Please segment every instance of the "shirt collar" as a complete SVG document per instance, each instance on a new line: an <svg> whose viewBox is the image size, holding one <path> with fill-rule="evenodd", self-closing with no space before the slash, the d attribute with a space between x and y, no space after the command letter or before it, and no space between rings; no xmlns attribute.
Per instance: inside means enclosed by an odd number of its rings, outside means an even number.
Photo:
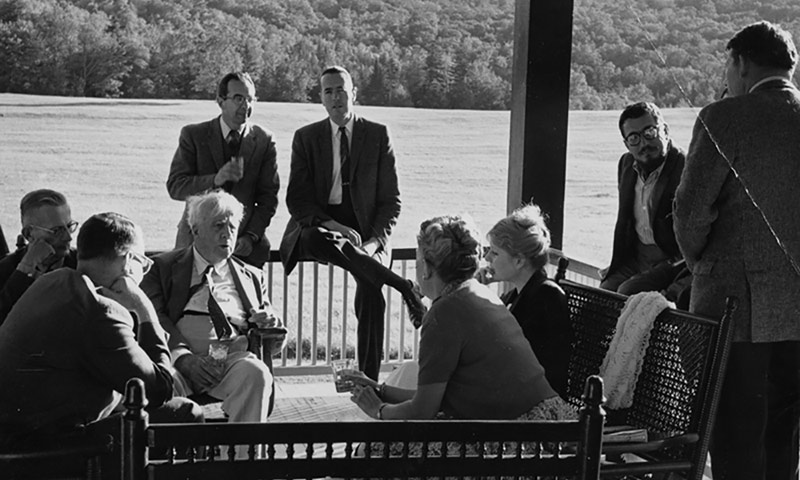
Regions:
<svg viewBox="0 0 800 480"><path fill-rule="evenodd" d="M778 80L784 81L789 80L785 77L783 76L779 76L775 75L777 76L770 76L762 79L752 86L748 91L748 93L752 93L756 88L768 82Z"/></svg>
<svg viewBox="0 0 800 480"><path fill-rule="evenodd" d="M220 114L219 119L223 139L227 139L228 136L232 129L226 124L221 115ZM240 130L237 132L240 134L240 138L243 138L247 134L249 127L249 123L246 123L242 125Z"/></svg>
<svg viewBox="0 0 800 480"><path fill-rule="evenodd" d="M350 119L344 126L346 129L349 137L351 138L352 136L353 127L355 115L351 115ZM334 136L338 134L340 126L338 125L329 118L329 121L331 125L332 131Z"/></svg>
<svg viewBox="0 0 800 480"><path fill-rule="evenodd" d="M655 180L659 177L666 163L666 155L661 164L654 170L645 178L644 173L645 173L644 169L640 166L638 162L634 160L632 167L637 174L643 181L651 179Z"/></svg>
<svg viewBox="0 0 800 480"><path fill-rule="evenodd" d="M194 263L195 271L200 275L202 275L210 264L197 250L195 246L193 246L193 251ZM227 259L225 259L213 265L214 269L218 274L222 275L227 268Z"/></svg>

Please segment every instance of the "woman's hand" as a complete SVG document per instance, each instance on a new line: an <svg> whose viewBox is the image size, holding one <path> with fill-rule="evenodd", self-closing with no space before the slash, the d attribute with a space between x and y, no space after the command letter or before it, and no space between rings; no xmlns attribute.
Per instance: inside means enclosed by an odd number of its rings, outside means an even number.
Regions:
<svg viewBox="0 0 800 480"><path fill-rule="evenodd" d="M366 376L363 372L356 370L347 370L342 373L343 380L351 382L357 386L369 387L375 390L379 390L379 384L374 380Z"/></svg>
<svg viewBox="0 0 800 480"><path fill-rule="evenodd" d="M381 406L383 403L376 393L373 387L361 385L357 384L351 394L351 400L359 406L359 408L372 418L379 419L379 413Z"/></svg>

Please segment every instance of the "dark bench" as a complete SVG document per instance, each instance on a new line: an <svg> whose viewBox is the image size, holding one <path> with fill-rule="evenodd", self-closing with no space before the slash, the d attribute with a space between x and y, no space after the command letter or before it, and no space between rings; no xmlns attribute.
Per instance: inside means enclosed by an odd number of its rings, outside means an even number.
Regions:
<svg viewBox="0 0 800 480"><path fill-rule="evenodd" d="M619 424L646 429L649 436L649 442L625 444L607 444L603 450L609 459L621 459L623 453L634 454L639 463L611 463L603 465L601 477L645 478L644 474L676 472L686 479L702 480L711 432L732 337L731 316L736 305L735 299L729 298L722 319L712 319L673 309L664 310L655 321L636 386L632 407L617 411L607 410L609 425ZM577 405L580 400L582 379L598 373L615 331L617 320L627 300L626 296L564 280L568 260L562 259L556 279L566 293L575 335L574 349L569 369L568 400Z"/></svg>
<svg viewBox="0 0 800 480"><path fill-rule="evenodd" d="M142 409L143 383L133 378L126 387L126 411L122 437L122 470L124 480L153 479L213 479L220 478L253 479L290 478L403 478L452 477L551 476L561 478L598 479L604 415L602 407L602 382L597 376L586 380L586 403L581 412L580 420L551 422L485 421L413 421L235 424L179 424L149 425ZM356 453L358 446L370 442L398 442L403 445L402 454L360 455ZM427 445L445 442L451 445L447 455L426 454L424 446L420 455L409 452L408 445L417 442ZM188 458L178 460L171 454L167 460L149 460L147 451L154 448L189 452ZM248 445L249 458L235 458L234 445ZM256 450L264 445L263 458L257 458ZM453 454L453 442L458 443Z"/></svg>

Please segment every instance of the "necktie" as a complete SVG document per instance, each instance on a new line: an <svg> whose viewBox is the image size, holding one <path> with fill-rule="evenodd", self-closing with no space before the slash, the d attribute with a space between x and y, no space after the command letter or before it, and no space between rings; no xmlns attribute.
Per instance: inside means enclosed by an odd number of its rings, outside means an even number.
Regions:
<svg viewBox="0 0 800 480"><path fill-rule="evenodd" d="M239 153L241 141L239 131L231 130L228 136L228 143L231 153L232 157L238 157Z"/></svg>
<svg viewBox="0 0 800 480"><path fill-rule="evenodd" d="M340 137L340 155L341 165L340 170L342 183L342 187L349 187L350 181L349 163L350 159L350 151L346 127L339 127Z"/></svg>
<svg viewBox="0 0 800 480"><path fill-rule="evenodd" d="M209 317L211 318L218 339L223 339L232 337L233 329L231 325L219 304L214 297L213 292L213 284L210 278L214 266L209 265L202 275L199 283L191 287L189 293L189 298L192 298L202 287L208 287L208 299L207 304Z"/></svg>

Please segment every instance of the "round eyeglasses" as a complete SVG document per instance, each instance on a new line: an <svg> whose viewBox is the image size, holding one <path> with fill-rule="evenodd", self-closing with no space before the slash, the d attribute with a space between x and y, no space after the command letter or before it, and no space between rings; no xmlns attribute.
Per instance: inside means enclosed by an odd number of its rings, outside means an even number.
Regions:
<svg viewBox="0 0 800 480"><path fill-rule="evenodd" d="M651 125L642 130L638 132L632 132L627 135L624 139L628 146L636 146L640 144L643 137L647 141L653 140L658 137L660 130L660 126L653 126Z"/></svg>

